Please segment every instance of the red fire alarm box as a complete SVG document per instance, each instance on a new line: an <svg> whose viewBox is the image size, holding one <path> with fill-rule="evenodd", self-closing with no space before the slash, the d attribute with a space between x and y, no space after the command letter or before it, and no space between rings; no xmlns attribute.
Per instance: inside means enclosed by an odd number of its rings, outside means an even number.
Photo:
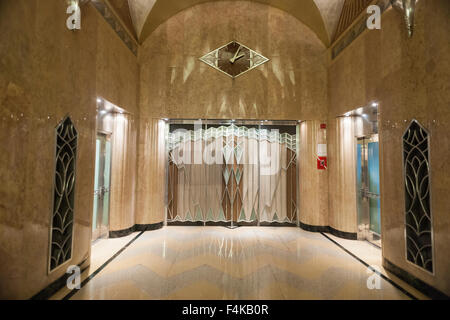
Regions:
<svg viewBox="0 0 450 320"><path fill-rule="evenodd" d="M320 170L326 170L327 168L327 157L318 157L317 162L317 169Z"/></svg>

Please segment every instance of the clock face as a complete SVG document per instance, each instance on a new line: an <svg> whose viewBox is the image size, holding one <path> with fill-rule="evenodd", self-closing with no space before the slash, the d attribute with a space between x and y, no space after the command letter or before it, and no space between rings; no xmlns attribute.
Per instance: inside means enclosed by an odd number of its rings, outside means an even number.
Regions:
<svg viewBox="0 0 450 320"><path fill-rule="evenodd" d="M269 60L260 54L237 42L233 41L209 53L200 59L202 61L214 68L228 75L233 78L237 77L248 71L253 69L263 64Z"/></svg>
<svg viewBox="0 0 450 320"><path fill-rule="evenodd" d="M250 50L244 47L236 42L232 42L218 51L218 68L225 72L233 77L235 77L242 73L246 71L251 67L250 54Z"/></svg>

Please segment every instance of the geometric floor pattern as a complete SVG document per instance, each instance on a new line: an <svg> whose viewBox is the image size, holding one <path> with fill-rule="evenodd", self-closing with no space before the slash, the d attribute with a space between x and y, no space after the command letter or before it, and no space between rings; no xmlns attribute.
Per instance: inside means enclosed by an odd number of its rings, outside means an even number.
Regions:
<svg viewBox="0 0 450 320"><path fill-rule="evenodd" d="M221 227L184 227L170 226L159 230L144 233L74 295L71 299L121 299L171 299L194 300L200 299L217 300L225 299L232 300L287 299L285 300L312 299L408 299L410 298L381 277L379 289L368 289L367 280L370 275L365 266L319 233L312 233L293 227L242 227L232 230Z"/></svg>

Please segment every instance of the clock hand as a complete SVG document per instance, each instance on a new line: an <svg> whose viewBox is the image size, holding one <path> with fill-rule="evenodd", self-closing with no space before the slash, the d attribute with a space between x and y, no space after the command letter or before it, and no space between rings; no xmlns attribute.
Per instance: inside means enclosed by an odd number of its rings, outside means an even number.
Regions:
<svg viewBox="0 0 450 320"><path fill-rule="evenodd" d="M231 60L230 58L230 62L233 63L236 61L237 57L237 55L238 55L240 51L242 46L239 46L239 47L234 56Z"/></svg>
<svg viewBox="0 0 450 320"><path fill-rule="evenodd" d="M239 55L241 56L236 57L234 61L236 61L245 56L244 52L243 54Z"/></svg>

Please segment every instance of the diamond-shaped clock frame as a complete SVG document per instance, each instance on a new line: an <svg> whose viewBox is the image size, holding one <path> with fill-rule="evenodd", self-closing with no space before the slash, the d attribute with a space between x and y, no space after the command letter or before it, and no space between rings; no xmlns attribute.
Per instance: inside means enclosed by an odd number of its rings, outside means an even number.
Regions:
<svg viewBox="0 0 450 320"><path fill-rule="evenodd" d="M236 41L232 41L210 52L199 59L201 61L213 68L230 77L234 79L262 65L270 60L259 53L240 43ZM250 67L246 70L234 76L225 71L220 68L218 64L219 58L219 51L234 43L235 43L243 48L247 49L250 54Z"/></svg>

